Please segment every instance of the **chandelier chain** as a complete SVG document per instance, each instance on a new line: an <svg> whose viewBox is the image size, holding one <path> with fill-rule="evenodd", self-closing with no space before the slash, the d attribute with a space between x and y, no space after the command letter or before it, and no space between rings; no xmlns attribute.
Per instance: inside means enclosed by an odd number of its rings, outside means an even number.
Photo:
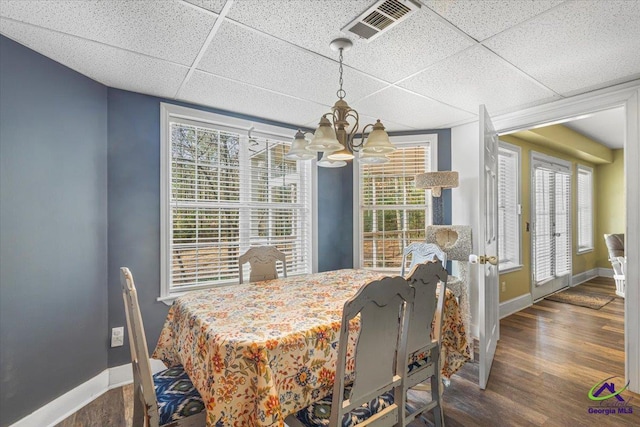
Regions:
<svg viewBox="0 0 640 427"><path fill-rule="evenodd" d="M341 100L346 96L346 92L343 88L343 48L339 48L339 85L340 87L336 94Z"/></svg>

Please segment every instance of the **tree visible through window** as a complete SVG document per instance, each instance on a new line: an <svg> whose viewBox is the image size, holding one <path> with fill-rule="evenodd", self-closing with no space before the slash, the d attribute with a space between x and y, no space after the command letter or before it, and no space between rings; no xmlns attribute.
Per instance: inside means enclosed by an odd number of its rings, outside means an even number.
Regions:
<svg viewBox="0 0 640 427"><path fill-rule="evenodd" d="M169 278L168 293L238 281L238 257L251 246L274 245L287 255L287 270L289 274L311 273L311 169L308 163L291 161L284 158L289 144L276 138L252 137L225 128L217 129L213 125L175 118L169 124L170 161L168 174L170 185L167 210L169 235L166 252Z"/></svg>
<svg viewBox="0 0 640 427"><path fill-rule="evenodd" d="M361 222L360 255L360 264L362 268L400 270L403 248L413 242L424 241L426 236L426 225L430 224L430 200L427 199L425 189L415 189L415 175L430 170L430 150L428 144L422 146L402 147L389 155L390 160L387 164L360 165L360 218Z"/></svg>

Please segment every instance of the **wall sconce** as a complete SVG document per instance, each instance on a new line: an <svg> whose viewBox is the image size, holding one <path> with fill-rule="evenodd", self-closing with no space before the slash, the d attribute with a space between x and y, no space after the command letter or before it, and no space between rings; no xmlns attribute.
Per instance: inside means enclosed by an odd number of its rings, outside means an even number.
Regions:
<svg viewBox="0 0 640 427"><path fill-rule="evenodd" d="M416 188L427 189L431 189L433 208L433 225L439 225L443 224L444 220L443 203L440 190L458 187L459 182L458 177L458 172L454 171L438 171L436 172L429 172L416 175L415 180L415 184Z"/></svg>

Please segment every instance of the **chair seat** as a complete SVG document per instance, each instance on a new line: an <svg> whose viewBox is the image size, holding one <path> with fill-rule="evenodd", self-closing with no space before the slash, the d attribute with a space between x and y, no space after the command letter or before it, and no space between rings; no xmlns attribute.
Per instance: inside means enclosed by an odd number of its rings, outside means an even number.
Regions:
<svg viewBox="0 0 640 427"><path fill-rule="evenodd" d="M179 365L159 372L153 375L154 386L157 398L160 425L164 425L190 416L198 414L204 410L205 406L203 400L181 365Z"/></svg>
<svg viewBox="0 0 640 427"><path fill-rule="evenodd" d="M342 427L351 427L367 419L386 408L394 404L394 397L391 392L387 392L344 415L341 424ZM303 425L312 427L315 426L328 426L330 417L331 410L332 394L320 400L297 412L295 416ZM345 399L349 398L351 391L351 386L345 386Z"/></svg>

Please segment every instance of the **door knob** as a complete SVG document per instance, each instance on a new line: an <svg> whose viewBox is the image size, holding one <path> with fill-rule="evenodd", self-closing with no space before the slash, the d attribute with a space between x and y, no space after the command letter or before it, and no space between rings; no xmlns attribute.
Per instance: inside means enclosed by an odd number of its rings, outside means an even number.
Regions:
<svg viewBox="0 0 640 427"><path fill-rule="evenodd" d="M488 263L492 265L497 265L498 263L498 258L495 256L489 256L483 255L479 256L474 254L470 254L472 255L469 255L469 262L473 264L484 264Z"/></svg>

